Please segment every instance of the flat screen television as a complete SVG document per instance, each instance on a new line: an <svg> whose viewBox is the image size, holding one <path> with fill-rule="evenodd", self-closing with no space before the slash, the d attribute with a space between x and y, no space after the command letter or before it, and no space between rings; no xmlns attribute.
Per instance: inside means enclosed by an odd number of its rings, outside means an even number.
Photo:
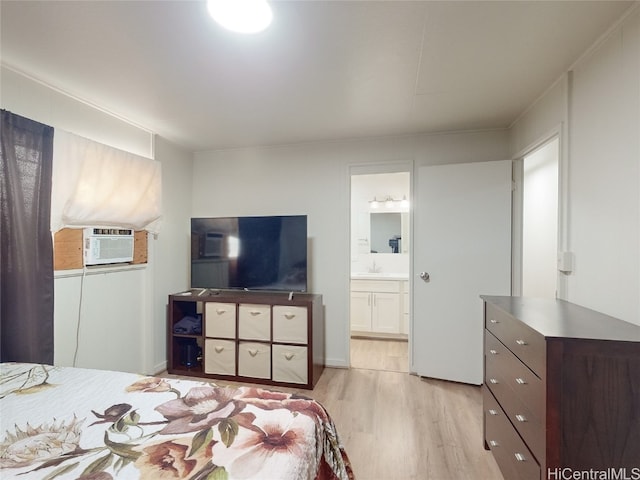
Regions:
<svg viewBox="0 0 640 480"><path fill-rule="evenodd" d="M191 218L191 288L263 290L299 292L307 290L307 217L303 214L289 216L255 216L196 218Z"/></svg>

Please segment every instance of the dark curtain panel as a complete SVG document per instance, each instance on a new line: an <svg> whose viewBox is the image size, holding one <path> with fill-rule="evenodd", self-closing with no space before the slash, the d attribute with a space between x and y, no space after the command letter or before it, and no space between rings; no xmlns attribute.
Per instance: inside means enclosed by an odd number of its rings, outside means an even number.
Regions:
<svg viewBox="0 0 640 480"><path fill-rule="evenodd" d="M2 361L15 361L53 364L53 251L50 224L53 136L53 128L2 110L0 130L0 329L0 357Z"/></svg>

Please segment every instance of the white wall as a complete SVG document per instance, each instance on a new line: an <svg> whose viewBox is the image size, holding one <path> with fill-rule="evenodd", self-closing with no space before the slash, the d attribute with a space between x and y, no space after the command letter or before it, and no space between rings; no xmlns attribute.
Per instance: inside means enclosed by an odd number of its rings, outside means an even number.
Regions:
<svg viewBox="0 0 640 480"><path fill-rule="evenodd" d="M153 244L152 262L153 266L153 320L151 352L153 356L150 372L155 373L166 369L166 345L167 341L166 310L168 295L189 288L190 240L190 220L189 213L191 206L192 154L160 137L156 136L155 151L156 159L162 163L163 179L163 217L161 230Z"/></svg>
<svg viewBox="0 0 640 480"><path fill-rule="evenodd" d="M156 239L150 236L148 265L124 268L93 270L83 278L81 270L56 272L54 309L54 362L58 365L72 365L77 344L77 366L120 370L147 373L153 373L165 367L166 351L166 313L167 294L188 287L188 213L190 206L191 154L159 138L155 139L150 131L134 125L40 83L2 67L0 96L2 108L43 123L140 155L152 157L161 162L163 173L163 201L164 212L162 230ZM81 297L82 303L80 317L79 344L76 340Z"/></svg>
<svg viewBox="0 0 640 480"><path fill-rule="evenodd" d="M566 77L512 127L512 152L514 156L546 132L562 124L564 134L561 161L561 202L566 209L560 226L561 242L575 255L574 271L566 278L567 288L562 297L568 300L640 325L640 161L640 8L636 8L567 73Z"/></svg>
<svg viewBox="0 0 640 480"><path fill-rule="evenodd" d="M348 366L349 318L350 231L350 167L356 165L407 162L422 165L495 160L508 158L508 139L506 131L485 132L381 138L264 148L252 148L196 153L194 163L192 216L262 215L277 214L308 214L308 231L311 241L309 261L309 291L322 294L325 307L327 364L333 366Z"/></svg>
<svg viewBox="0 0 640 480"><path fill-rule="evenodd" d="M147 306L142 300L150 278L144 267L135 269L110 272L102 268L100 272L94 271L83 277L82 271L56 272L54 307L54 364L65 366L75 365L79 367L129 371L134 372L144 370L145 358L146 334L149 320L145 315Z"/></svg>
<svg viewBox="0 0 640 480"><path fill-rule="evenodd" d="M94 106L89 105L59 91L0 65L0 99L2 108L45 124L68 131L86 138L149 158L153 158L153 138L151 132L107 113Z"/></svg>

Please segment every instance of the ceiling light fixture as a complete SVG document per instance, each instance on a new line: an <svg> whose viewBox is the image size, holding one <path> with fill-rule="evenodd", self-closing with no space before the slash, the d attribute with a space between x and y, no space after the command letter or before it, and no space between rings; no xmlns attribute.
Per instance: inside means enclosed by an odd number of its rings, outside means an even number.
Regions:
<svg viewBox="0 0 640 480"><path fill-rule="evenodd" d="M207 8L212 18L221 25L230 30L241 33L257 33L267 28L272 19L272 12L270 7L266 0L207 0Z"/></svg>

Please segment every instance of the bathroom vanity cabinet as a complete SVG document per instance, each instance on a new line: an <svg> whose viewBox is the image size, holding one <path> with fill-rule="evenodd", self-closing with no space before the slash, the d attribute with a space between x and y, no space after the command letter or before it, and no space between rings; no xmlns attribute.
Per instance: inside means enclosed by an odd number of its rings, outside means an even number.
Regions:
<svg viewBox="0 0 640 480"><path fill-rule="evenodd" d="M405 326L405 316L404 312L407 301L404 290L408 281L385 279L351 279L350 311L351 327L352 333L364 333L397 334L406 333Z"/></svg>

